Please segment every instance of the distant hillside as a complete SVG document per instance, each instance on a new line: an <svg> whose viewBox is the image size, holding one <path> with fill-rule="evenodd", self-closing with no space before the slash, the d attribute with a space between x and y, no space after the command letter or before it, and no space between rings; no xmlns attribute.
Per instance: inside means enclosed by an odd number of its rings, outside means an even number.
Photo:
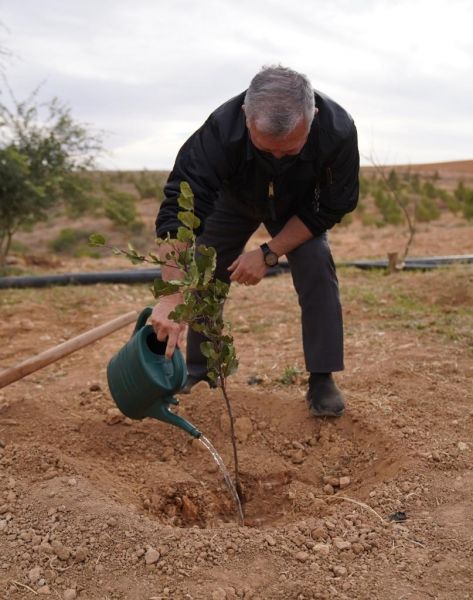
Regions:
<svg viewBox="0 0 473 600"><path fill-rule="evenodd" d="M383 166L383 169L387 171L394 170L400 173L404 172L417 173L422 176L427 177L438 177L440 182L445 187L453 189L461 179L466 185L473 186L473 160L465 160L463 161L458 161L435 163L422 164ZM369 166L365 166L361 168L362 174L367 175L372 174L376 168Z"/></svg>

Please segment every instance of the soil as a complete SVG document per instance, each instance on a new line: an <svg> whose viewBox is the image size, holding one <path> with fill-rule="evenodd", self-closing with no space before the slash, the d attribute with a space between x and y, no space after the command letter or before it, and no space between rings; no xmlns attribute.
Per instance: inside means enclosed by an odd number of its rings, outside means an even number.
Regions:
<svg viewBox="0 0 473 600"><path fill-rule="evenodd" d="M309 414L305 399L307 381L301 349L297 300L288 274L265 279L254 289L234 285L227 306L241 365L228 384L238 427L241 478L244 490L245 526L240 526L232 500L209 454L185 432L155 420L132 421L119 414L108 391L105 365L131 334L131 326L0 390L0 598L12 600L45 596L67 600L172 600L453 599L473 598L473 272L470 265L425 272L400 272L389 276L347 268L339 269L345 320L346 371L335 376L347 399L347 411L340 419L316 419ZM128 311L152 302L147 286L103 286L1 291L0 367L5 368ZM181 395L177 411L205 433L231 471L232 457L225 406L219 391L200 383L189 396ZM336 259L380 257L405 234L401 228L377 230L356 225L335 229L330 237ZM420 231L413 254L472 253L473 228L448 216ZM128 266L114 258L61 260L61 270L102 269Z"/></svg>

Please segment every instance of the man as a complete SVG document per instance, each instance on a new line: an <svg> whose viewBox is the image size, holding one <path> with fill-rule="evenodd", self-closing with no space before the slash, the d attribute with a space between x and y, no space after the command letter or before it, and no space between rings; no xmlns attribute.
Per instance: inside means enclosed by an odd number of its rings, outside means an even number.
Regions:
<svg viewBox="0 0 473 600"><path fill-rule="evenodd" d="M264 67L252 80L248 90L220 106L181 148L165 188L165 196L156 221L158 237L176 233L179 224L177 202L180 182L188 181L195 196L195 212L202 222L197 241L217 250L216 277L224 281L256 286L282 255L287 255L301 310L303 344L306 367L310 374L307 398L311 412L317 416L341 416L345 406L343 395L334 382L332 372L343 370L343 330L337 276L325 233L357 205L359 160L356 128L350 115L330 98L314 90L305 76L285 67ZM171 356L184 328L167 317L181 299L181 295L162 298L154 309L151 322L159 340L168 339L166 354ZM187 340L188 391L199 381L206 380L206 359L200 352L201 335L189 330ZM271 236L259 249L244 252L245 243L262 222ZM172 267L163 268L163 279L174 278Z"/></svg>

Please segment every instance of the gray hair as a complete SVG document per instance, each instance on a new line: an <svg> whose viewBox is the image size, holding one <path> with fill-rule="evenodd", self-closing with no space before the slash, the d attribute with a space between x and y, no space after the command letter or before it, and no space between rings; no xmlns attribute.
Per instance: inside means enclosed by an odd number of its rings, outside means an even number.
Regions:
<svg viewBox="0 0 473 600"><path fill-rule="evenodd" d="M290 69L278 65L276 66L264 66L261 70L252 80L246 94L244 103L247 120L255 124L261 132L276 137L283 137L292 131L302 119L306 120L309 128L315 113L314 91L308 78L304 75Z"/></svg>

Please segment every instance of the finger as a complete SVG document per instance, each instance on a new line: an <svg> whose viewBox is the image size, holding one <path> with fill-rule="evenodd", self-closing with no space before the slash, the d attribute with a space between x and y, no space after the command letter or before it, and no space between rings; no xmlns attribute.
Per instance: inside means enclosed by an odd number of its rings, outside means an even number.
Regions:
<svg viewBox="0 0 473 600"><path fill-rule="evenodd" d="M238 258L228 267L228 271L232 272L238 265L239 260Z"/></svg>
<svg viewBox="0 0 473 600"><path fill-rule="evenodd" d="M168 336L167 330L163 327L154 327L154 330L156 334L157 339L162 342L164 342Z"/></svg>
<svg viewBox="0 0 473 600"><path fill-rule="evenodd" d="M165 356L167 359L171 359L176 347L178 335L174 332L171 332L168 337L168 341L166 347Z"/></svg>
<svg viewBox="0 0 473 600"><path fill-rule="evenodd" d="M181 327L181 328L178 339L178 346L180 346L183 344L187 331L187 326L183 324Z"/></svg>

